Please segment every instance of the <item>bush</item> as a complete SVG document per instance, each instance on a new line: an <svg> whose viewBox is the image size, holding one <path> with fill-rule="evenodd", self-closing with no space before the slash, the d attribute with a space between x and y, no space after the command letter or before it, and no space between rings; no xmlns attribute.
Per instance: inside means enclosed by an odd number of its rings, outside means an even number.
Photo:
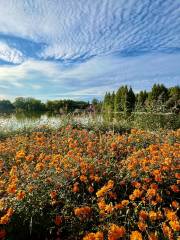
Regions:
<svg viewBox="0 0 180 240"><path fill-rule="evenodd" d="M177 239L180 228L177 213L179 208L178 197L179 190L178 185L180 176L178 172L179 144L180 131L162 131L158 133L132 129L130 133L121 134L112 132L102 133L80 129L76 129L71 126L67 126L55 131L41 131L9 137L0 142L0 169L1 173L0 184L1 189L0 210L0 235L2 239L89 239L106 239L110 240L117 239Z"/></svg>

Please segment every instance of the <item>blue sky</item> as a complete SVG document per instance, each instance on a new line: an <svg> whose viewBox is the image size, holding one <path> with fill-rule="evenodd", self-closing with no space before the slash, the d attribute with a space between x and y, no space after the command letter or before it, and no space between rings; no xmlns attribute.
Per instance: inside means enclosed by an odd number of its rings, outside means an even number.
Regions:
<svg viewBox="0 0 180 240"><path fill-rule="evenodd" d="M149 90L155 82L162 83L169 87L180 83L180 0L174 0L17 0L0 0L0 98L13 99L18 96L31 96L42 100L67 98L89 100L95 97L100 98L108 91L116 90L119 86L124 84L131 85L136 92L143 89Z"/></svg>

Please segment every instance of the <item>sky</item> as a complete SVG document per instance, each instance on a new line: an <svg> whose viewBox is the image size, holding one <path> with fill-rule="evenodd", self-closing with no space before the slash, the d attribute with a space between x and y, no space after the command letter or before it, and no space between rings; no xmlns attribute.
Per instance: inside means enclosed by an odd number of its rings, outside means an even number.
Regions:
<svg viewBox="0 0 180 240"><path fill-rule="evenodd" d="M168 87L180 84L180 0L0 0L0 99L8 99L12 100L19 96L26 97L33 97L45 101L49 99L59 99L90 100L94 98L102 99L106 91L115 91L122 85L132 86L135 92L145 89L149 91L154 83L163 83Z"/></svg>

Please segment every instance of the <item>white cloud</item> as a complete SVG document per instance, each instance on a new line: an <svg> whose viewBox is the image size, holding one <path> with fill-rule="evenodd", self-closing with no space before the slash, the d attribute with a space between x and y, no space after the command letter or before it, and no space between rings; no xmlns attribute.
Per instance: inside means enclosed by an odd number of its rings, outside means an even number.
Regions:
<svg viewBox="0 0 180 240"><path fill-rule="evenodd" d="M72 66L64 67L62 64L49 61L43 61L27 60L20 65L12 66L4 66L0 67L0 88L2 92L8 96L14 97L19 96L31 96L45 100L49 98L74 98L85 99L95 97L102 97L106 91L110 91L117 90L119 86L127 84L132 86L135 91L138 91L144 89L150 89L155 82L163 83L167 86L172 86L179 83L180 70L179 66L180 58L180 54L168 55L170 54L150 54L136 57L127 58L111 56L101 57L96 57L86 62Z"/></svg>
<svg viewBox="0 0 180 240"><path fill-rule="evenodd" d="M0 42L0 60L1 60L12 63L17 64L19 64L23 62L24 60L23 54L18 50L14 48L7 45L6 43Z"/></svg>
<svg viewBox="0 0 180 240"><path fill-rule="evenodd" d="M46 47L40 52L39 57L45 59L49 57L57 59L75 59L80 58L85 59L95 55L100 56L106 54L110 54L115 51L121 52L148 51L146 52L157 51L174 51L173 48L179 48L179 27L180 23L179 12L180 2L169 0L164 1L158 0L154 1L134 0L77 0L79 1L71 0L40 0L28 1L20 0L16 1L12 0L1 0L0 9L0 33L6 35L19 37L34 41L38 43L44 43Z"/></svg>

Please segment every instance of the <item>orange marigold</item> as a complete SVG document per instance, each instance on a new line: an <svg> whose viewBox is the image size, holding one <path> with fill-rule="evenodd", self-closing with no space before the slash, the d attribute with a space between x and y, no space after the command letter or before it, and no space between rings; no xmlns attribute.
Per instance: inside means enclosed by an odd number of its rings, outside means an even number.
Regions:
<svg viewBox="0 0 180 240"><path fill-rule="evenodd" d="M99 231L100 232L94 233L90 233L86 235L83 239L84 240L103 240L104 238L104 237L103 233Z"/></svg>
<svg viewBox="0 0 180 240"><path fill-rule="evenodd" d="M25 191L21 190L19 190L16 196L17 200L22 200L25 196Z"/></svg>
<svg viewBox="0 0 180 240"><path fill-rule="evenodd" d="M173 239L173 233L169 226L168 227L166 223L163 223L162 225L162 229L164 236L168 237L169 239Z"/></svg>
<svg viewBox="0 0 180 240"><path fill-rule="evenodd" d="M172 204L173 208L177 209L178 207L179 209L179 203L177 201L173 201Z"/></svg>
<svg viewBox="0 0 180 240"><path fill-rule="evenodd" d="M81 175L80 178L81 182L82 182L86 183L87 181L87 177L85 175Z"/></svg>
<svg viewBox="0 0 180 240"><path fill-rule="evenodd" d="M152 232L150 234L149 232L148 240L158 240L158 237L156 233Z"/></svg>
<svg viewBox="0 0 180 240"><path fill-rule="evenodd" d="M123 207L124 205L124 207L128 205L129 204L129 200L122 200L121 203Z"/></svg>
<svg viewBox="0 0 180 240"><path fill-rule="evenodd" d="M89 215L91 213L92 209L90 207L86 206L85 207L75 208L74 212L77 217L85 217Z"/></svg>
<svg viewBox="0 0 180 240"><path fill-rule="evenodd" d="M73 191L75 193L79 192L79 183L77 181L76 183L74 183L72 192Z"/></svg>
<svg viewBox="0 0 180 240"><path fill-rule="evenodd" d="M156 189L151 188L147 190L146 197L150 199L155 196L157 191L156 190Z"/></svg>
<svg viewBox="0 0 180 240"><path fill-rule="evenodd" d="M56 225L60 225L62 222L62 217L59 215L56 216L54 221Z"/></svg>
<svg viewBox="0 0 180 240"><path fill-rule="evenodd" d="M170 221L169 223L171 227L174 231L180 231L180 225L179 221L175 220L176 221Z"/></svg>
<svg viewBox="0 0 180 240"><path fill-rule="evenodd" d="M51 191L50 194L51 199L52 199L56 198L57 194L57 192L55 191Z"/></svg>
<svg viewBox="0 0 180 240"><path fill-rule="evenodd" d="M132 232L130 236L130 240L143 240L142 235L139 231L132 231Z"/></svg>
<svg viewBox="0 0 180 240"><path fill-rule="evenodd" d="M125 228L122 226L118 226L114 224L113 223L110 227L108 234L108 240L118 240L120 238L124 237L124 236L126 232Z"/></svg>
<svg viewBox="0 0 180 240"><path fill-rule="evenodd" d="M133 191L133 195L136 199L137 198L141 197L142 193L143 192L138 189L136 189Z"/></svg>
<svg viewBox="0 0 180 240"><path fill-rule="evenodd" d="M139 223L137 224L139 229L143 232L144 231L146 230L147 226L147 224L142 221L139 221L141 222L137 222Z"/></svg>
<svg viewBox="0 0 180 240"><path fill-rule="evenodd" d="M148 212L147 212L143 210L142 209L139 213L139 218L143 220L146 220L148 217Z"/></svg>
<svg viewBox="0 0 180 240"><path fill-rule="evenodd" d="M112 190L112 189L114 185L114 181L110 180L109 180L107 184L102 187L96 194L97 197L101 197L107 192L111 190Z"/></svg>
<svg viewBox="0 0 180 240"><path fill-rule="evenodd" d="M172 191L178 193L179 191L179 187L176 185L171 185L170 187Z"/></svg>
<svg viewBox="0 0 180 240"><path fill-rule="evenodd" d="M151 221L155 221L157 218L157 213L154 211L150 211L149 213L149 217Z"/></svg>
<svg viewBox="0 0 180 240"><path fill-rule="evenodd" d="M169 210L167 210L166 215L167 219L173 221L177 220L177 217L176 212Z"/></svg>

